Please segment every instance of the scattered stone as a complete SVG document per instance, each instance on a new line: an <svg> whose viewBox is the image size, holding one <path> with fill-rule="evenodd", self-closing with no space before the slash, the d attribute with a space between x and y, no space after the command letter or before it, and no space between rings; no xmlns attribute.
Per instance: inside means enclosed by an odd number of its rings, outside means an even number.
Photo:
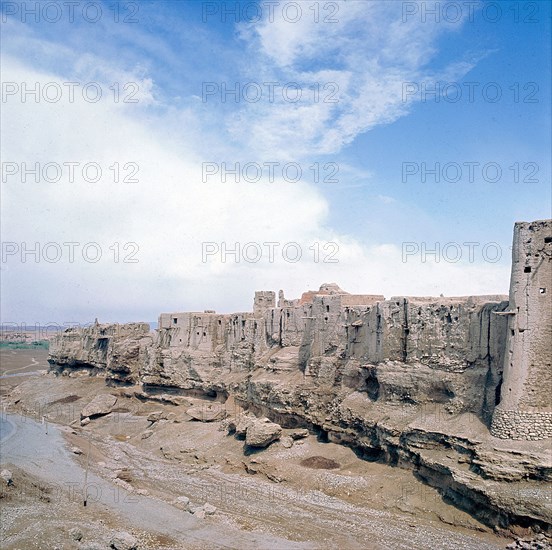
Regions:
<svg viewBox="0 0 552 550"><path fill-rule="evenodd" d="M242 463L245 469L246 473L253 475L257 473L258 471L258 469L254 466L245 462L242 461Z"/></svg>
<svg viewBox="0 0 552 550"><path fill-rule="evenodd" d="M126 482L131 482L133 478L131 472L128 468L124 468L122 469L114 471L117 478Z"/></svg>
<svg viewBox="0 0 552 550"><path fill-rule="evenodd" d="M83 451L79 448L75 446L71 448L71 450L74 454L79 455L83 454Z"/></svg>
<svg viewBox="0 0 552 550"><path fill-rule="evenodd" d="M185 412L194 419L203 422L210 422L222 420L226 415L226 411L223 406L219 403L215 404L217 405L209 404L191 407Z"/></svg>
<svg viewBox="0 0 552 550"><path fill-rule="evenodd" d="M265 472L266 477L271 481L275 482L276 483L280 483L285 480L286 479L282 477L275 474L273 474L269 472Z"/></svg>
<svg viewBox="0 0 552 550"><path fill-rule="evenodd" d="M141 436L141 439L146 439L152 436L154 432L151 430L147 430L143 432Z"/></svg>
<svg viewBox="0 0 552 550"><path fill-rule="evenodd" d="M214 515L217 510L217 508L215 506L208 503L205 503L203 507L205 514L210 515Z"/></svg>
<svg viewBox="0 0 552 550"><path fill-rule="evenodd" d="M293 446L294 442L295 441L291 438L293 437L285 436L281 438L280 441L284 448L290 448Z"/></svg>
<svg viewBox="0 0 552 550"><path fill-rule="evenodd" d="M0 478L2 478L5 483L9 486L13 484L13 479L12 472L6 469L2 469L0 473Z"/></svg>
<svg viewBox="0 0 552 550"><path fill-rule="evenodd" d="M82 425L80 426L85 426L89 424L90 422L90 418L88 417L86 417L82 419L80 423Z"/></svg>
<svg viewBox="0 0 552 550"><path fill-rule="evenodd" d="M130 534L126 532L119 532L111 539L110 543L110 547L116 550L136 550L138 545L137 539Z"/></svg>
<svg viewBox="0 0 552 550"><path fill-rule="evenodd" d="M157 422L163 418L164 411L154 411L149 414L147 418L148 421L153 423Z"/></svg>
<svg viewBox="0 0 552 550"><path fill-rule="evenodd" d="M180 496L175 499L174 504L177 507L184 510L191 511L190 503L190 499L188 497L184 496Z"/></svg>
<svg viewBox="0 0 552 550"><path fill-rule="evenodd" d="M548 550L552 549L552 544L548 540L545 535L539 534L541 535L536 535L536 537L532 539L527 539L517 538L515 542L509 544L504 548L511 550Z"/></svg>
<svg viewBox="0 0 552 550"><path fill-rule="evenodd" d="M280 438L282 431L282 429L280 425L264 420L254 422L247 428L246 435L246 445L252 447L257 447L264 448Z"/></svg>
<svg viewBox="0 0 552 550"><path fill-rule="evenodd" d="M73 529L70 529L69 533L72 539L78 541L82 540L83 536L83 534L80 529L76 528L71 528Z"/></svg>
<svg viewBox="0 0 552 550"><path fill-rule="evenodd" d="M81 419L88 417L103 416L110 413L118 398L110 394L103 394L97 396L87 405L82 409L81 414Z"/></svg>
<svg viewBox="0 0 552 550"><path fill-rule="evenodd" d="M296 440L308 437L310 432L306 429L296 429L289 434L292 439Z"/></svg>
<svg viewBox="0 0 552 550"><path fill-rule="evenodd" d="M206 514L205 510L201 509L200 509L195 512L194 513L194 517L198 518L199 519L205 519Z"/></svg>
<svg viewBox="0 0 552 550"><path fill-rule="evenodd" d="M235 425L235 433L236 437L245 437L248 428L257 420L255 416L249 413L241 416L240 417Z"/></svg>

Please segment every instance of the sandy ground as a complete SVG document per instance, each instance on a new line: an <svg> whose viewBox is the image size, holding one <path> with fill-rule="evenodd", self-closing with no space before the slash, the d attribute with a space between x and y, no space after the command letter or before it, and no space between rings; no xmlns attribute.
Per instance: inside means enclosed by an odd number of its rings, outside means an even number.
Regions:
<svg viewBox="0 0 552 550"><path fill-rule="evenodd" d="M435 490L419 482L410 471L359 459L350 448L318 441L314 435L297 441L288 449L280 441L260 452L245 454L244 442L220 430L220 422L205 423L192 420L185 412L191 404L209 406L209 402L194 398L180 398L179 406L137 399L131 391L105 387L101 378L38 376L3 379L3 404L16 415L9 417L17 427L2 444L2 466L12 470L16 484L4 489L1 500L3 548L86 548L86 543L95 542L106 549L114 530L126 530L139 538L141 548L271 548L468 549L503 548L511 541L500 537L468 515L445 503ZM118 396L113 412L80 428L80 410L99 392ZM193 505L213 504L218 509L214 515L201 519L175 504L176 497L187 496ZM317 469L301 464L305 459L320 456L338 463L335 469ZM169 419L152 423L146 418L153 410L171 414ZM71 539L69 529L78 524L85 535L79 544ZM83 507L84 470L89 463L87 508ZM230 414L241 412L227 404ZM36 486L53 490L47 495ZM3 416L4 436L9 430Z"/></svg>
<svg viewBox="0 0 552 550"><path fill-rule="evenodd" d="M23 374L27 374L31 372L47 369L49 365L47 361L48 355L48 350L41 347L37 347L33 349L20 349L0 348L0 377L6 376L10 378ZM8 382L0 384L3 387L9 386Z"/></svg>

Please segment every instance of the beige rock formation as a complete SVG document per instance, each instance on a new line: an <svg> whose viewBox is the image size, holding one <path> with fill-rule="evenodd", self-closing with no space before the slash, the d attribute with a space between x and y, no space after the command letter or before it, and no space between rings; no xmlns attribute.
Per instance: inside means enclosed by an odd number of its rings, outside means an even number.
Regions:
<svg viewBox="0 0 552 550"><path fill-rule="evenodd" d="M108 382L133 384L138 381L136 377L145 347L152 343L149 325L145 323L130 323L118 325L95 324L86 328L75 327L67 329L52 340L50 347L50 356L49 361L53 369L62 372L67 369L72 371L79 370L88 371L92 374L104 374Z"/></svg>
<svg viewBox="0 0 552 550"><path fill-rule="evenodd" d="M250 447L258 447L265 448L273 442L279 439L282 433L282 428L278 424L270 422L267 418L256 420L249 425L246 431L246 445Z"/></svg>

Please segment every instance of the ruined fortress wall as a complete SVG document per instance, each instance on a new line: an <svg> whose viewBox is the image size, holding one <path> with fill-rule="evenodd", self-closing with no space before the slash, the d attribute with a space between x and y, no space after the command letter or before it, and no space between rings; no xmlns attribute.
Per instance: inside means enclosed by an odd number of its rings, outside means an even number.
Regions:
<svg viewBox="0 0 552 550"><path fill-rule="evenodd" d="M448 403L452 411L470 410L485 419L494 407L496 385L500 382L506 318L492 314L507 308L507 301L486 302L486 298L424 298L400 297L361 306L343 306L343 294L322 294L313 297L312 302L288 307L262 307L255 313L218 314L213 312L161 314L157 333L152 338L147 324L103 325L66 331L52 343L50 358L51 364L64 367L89 367L104 371L110 380L127 383L136 380L151 386L198 387L209 384L223 387L227 376L254 371L258 373L276 372L303 373L314 384L331 388L332 392L359 391L366 394L370 385L373 400L411 404L431 402ZM359 384L342 383L345 371Z"/></svg>
<svg viewBox="0 0 552 550"><path fill-rule="evenodd" d="M493 416L492 432L496 437L518 439L539 439L552 436L552 224L552 220L516 223L514 230L508 328L504 369L504 375L499 404Z"/></svg>
<svg viewBox="0 0 552 550"><path fill-rule="evenodd" d="M300 375L309 388L324 388L335 396L358 392L376 403L420 405L433 402L446 405L450 413L471 411L487 421L495 408L496 386L500 383L507 318L493 314L507 308L507 301L487 301L489 297L469 298L424 298L402 297L377 302L371 305L343 306L343 293L314 295L310 303L284 301L285 307L270 307L273 294L261 293L270 300L254 312L219 314L212 312L167 313L160 316L158 329L154 337L149 334L147 325L132 327L100 326L64 333L51 348L51 364L77 367L90 366L104 371L112 382L140 382L147 386L234 391L231 384L242 384L239 389L247 395L249 382L243 377L253 374L258 383L266 377L268 385L280 384L281 377Z"/></svg>

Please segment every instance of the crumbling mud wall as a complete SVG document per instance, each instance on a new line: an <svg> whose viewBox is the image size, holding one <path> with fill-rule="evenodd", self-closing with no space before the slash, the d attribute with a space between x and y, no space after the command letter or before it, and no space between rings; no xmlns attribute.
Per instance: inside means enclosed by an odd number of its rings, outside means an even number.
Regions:
<svg viewBox="0 0 552 550"><path fill-rule="evenodd" d="M504 374L500 397L500 402L493 415L492 434L501 438L534 440L552 437L552 220L527 223L516 223L514 231L509 307L507 312L508 326Z"/></svg>
<svg viewBox="0 0 552 550"><path fill-rule="evenodd" d="M489 296L458 298L411 298L401 297L378 301L363 296L361 300L372 305L350 305L355 299L339 290L331 294L312 295L309 300L279 307L273 307L273 296L257 293L254 312L225 315L213 313L178 313L161 315L156 340L146 351L146 362L141 366L140 377L145 386L170 386L183 389L206 387L229 391L228 385L250 375L259 378L278 375L298 376L304 385L323 386L328 394L359 392L367 396L370 401L414 405L442 403L450 413L471 412L488 422L495 407L496 390L501 378L507 319L493 314L507 309L507 301L501 296Z"/></svg>

